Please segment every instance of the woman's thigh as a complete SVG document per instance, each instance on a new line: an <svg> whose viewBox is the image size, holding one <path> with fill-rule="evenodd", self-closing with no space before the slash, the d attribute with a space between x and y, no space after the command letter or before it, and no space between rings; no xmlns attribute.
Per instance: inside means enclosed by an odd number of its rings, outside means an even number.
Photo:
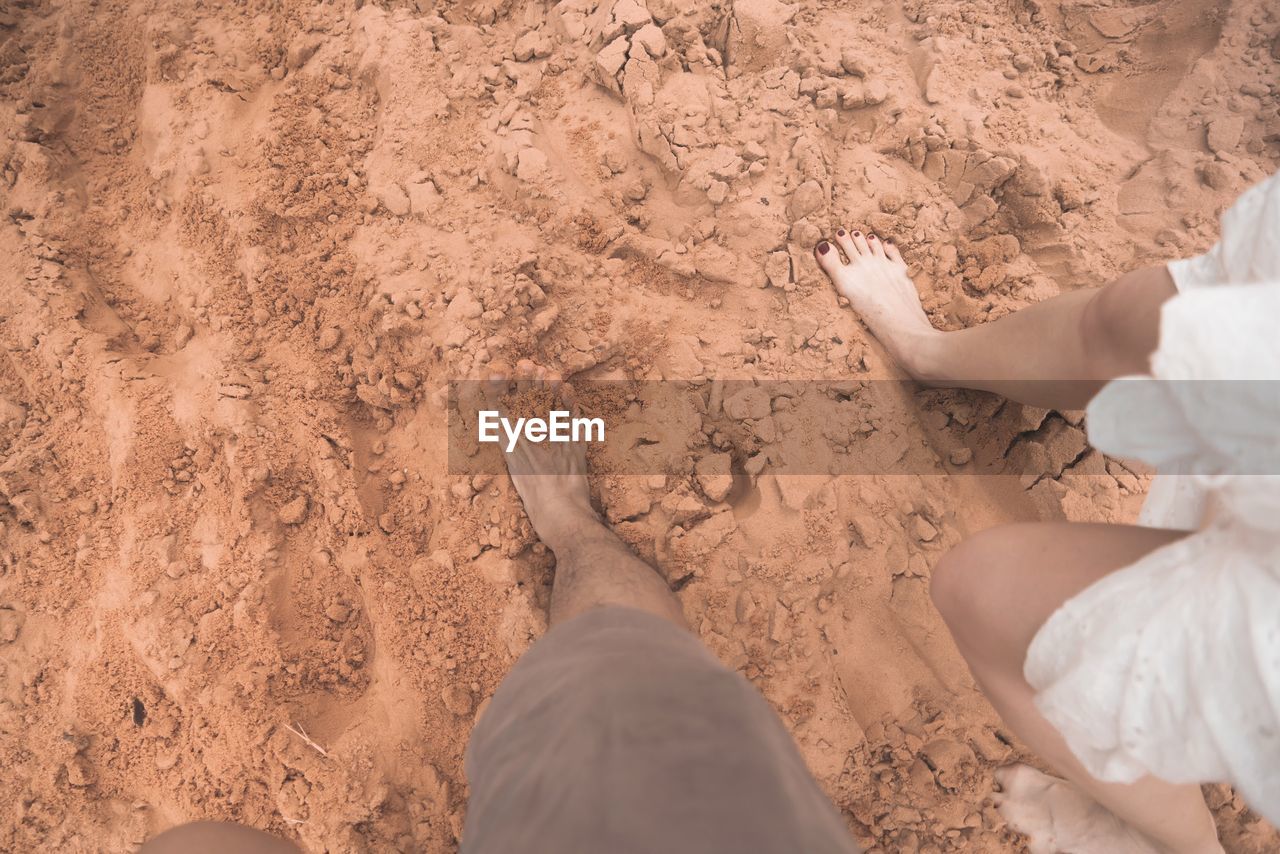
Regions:
<svg viewBox="0 0 1280 854"><path fill-rule="evenodd" d="M991 528L968 538L942 557L934 569L930 591L956 642L971 665L996 667L1021 673L1027 650L1038 630L1063 603L1107 575L1130 565L1151 552L1186 536L1188 532L1124 525L1064 523L1018 523Z"/></svg>

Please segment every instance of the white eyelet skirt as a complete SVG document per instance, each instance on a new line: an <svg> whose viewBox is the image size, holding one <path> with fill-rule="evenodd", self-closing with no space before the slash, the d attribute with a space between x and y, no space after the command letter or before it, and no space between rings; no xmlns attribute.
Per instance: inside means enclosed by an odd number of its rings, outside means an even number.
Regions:
<svg viewBox="0 0 1280 854"><path fill-rule="evenodd" d="M1205 255L1168 265L1180 292L1163 306L1160 339L1149 376L1121 378L1108 384L1089 406L1087 420L1091 444L1109 454L1143 460L1158 470L1139 523L1195 532L1094 584L1055 611L1033 640L1023 669L1041 711L1059 730L1088 771L1106 782L1131 782L1148 773L1173 783L1231 782L1256 811L1280 825L1280 175L1251 188L1223 217L1221 242Z"/></svg>

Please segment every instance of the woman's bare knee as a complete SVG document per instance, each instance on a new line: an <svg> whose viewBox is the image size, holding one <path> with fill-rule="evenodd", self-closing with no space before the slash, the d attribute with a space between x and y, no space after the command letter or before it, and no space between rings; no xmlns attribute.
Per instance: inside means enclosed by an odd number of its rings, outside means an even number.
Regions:
<svg viewBox="0 0 1280 854"><path fill-rule="evenodd" d="M946 554L934 568L930 593L958 645L972 666L975 660L1020 671L1025 653L1040 628L1063 603L1102 577L1185 535L1181 532L1126 526L1074 523L1027 522L999 526L974 534Z"/></svg>
<svg viewBox="0 0 1280 854"><path fill-rule="evenodd" d="M1080 316L1080 333L1094 379L1108 379L1121 375L1148 373L1150 355L1158 344L1160 309L1164 302L1176 294L1176 286L1164 266L1133 271L1098 291L1085 306Z"/></svg>
<svg viewBox="0 0 1280 854"><path fill-rule="evenodd" d="M933 569L930 586L931 600L954 632L957 627L969 627L979 618L984 589L988 584L993 564L1001 559L999 528L980 532L967 538L944 554Z"/></svg>
<svg viewBox="0 0 1280 854"><path fill-rule="evenodd" d="M933 603L939 612L949 624L963 618L966 605L965 590L965 579L968 574L968 562L964 556L957 554L963 543L944 554L933 568L930 583L930 595Z"/></svg>
<svg viewBox="0 0 1280 854"><path fill-rule="evenodd" d="M1025 644L1021 640L1026 633L1018 614L1019 583L1029 570L1025 546L1030 533L1026 524L1010 524L987 529L969 537L945 554L934 568L930 588L931 597L961 650L968 659L980 658L994 662L1007 660L1019 668Z"/></svg>

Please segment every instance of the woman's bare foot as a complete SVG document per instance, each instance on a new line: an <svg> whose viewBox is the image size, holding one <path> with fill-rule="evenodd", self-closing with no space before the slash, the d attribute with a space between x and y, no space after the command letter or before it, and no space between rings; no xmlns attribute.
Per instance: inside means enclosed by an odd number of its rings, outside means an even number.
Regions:
<svg viewBox="0 0 1280 854"><path fill-rule="evenodd" d="M896 247L872 234L864 235L859 231L849 232L842 228L837 231L834 244L827 241L818 243L814 251L817 262L830 278L840 294L846 297L876 337L902 367L913 376L923 378L928 372L926 364L928 348L942 333L934 328L923 310L917 290L907 274L907 267Z"/></svg>
<svg viewBox="0 0 1280 854"><path fill-rule="evenodd" d="M1024 764L1015 764L998 770L995 775L1003 791L997 797L997 807L1010 826L1029 837L1028 849L1034 854L1055 854L1060 851L1075 854L1160 854L1162 849L1068 782L1045 774ZM1222 848L1215 838L1206 838L1202 851L1206 854L1221 854Z"/></svg>
<svg viewBox="0 0 1280 854"><path fill-rule="evenodd" d="M508 471L532 526L542 542L554 551L560 551L586 528L603 524L591 504L585 449L581 443L537 443L521 440L506 455ZM523 359L516 367L514 386L506 377L494 376L489 380L499 395L513 392L518 396L543 396L553 401L556 409L574 410L572 388L550 374L546 369Z"/></svg>

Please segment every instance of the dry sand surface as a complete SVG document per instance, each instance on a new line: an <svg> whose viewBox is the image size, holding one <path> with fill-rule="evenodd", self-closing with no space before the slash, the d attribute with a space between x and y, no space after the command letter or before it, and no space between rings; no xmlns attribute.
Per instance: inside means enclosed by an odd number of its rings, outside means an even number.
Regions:
<svg viewBox="0 0 1280 854"><path fill-rule="evenodd" d="M558 2L209 3L19 0L0 13L0 193L0 850L127 851L154 832L195 817L233 819L293 837L313 851L454 850L466 806L463 748L474 719L514 661L544 630L552 560L532 535L506 476L450 476L444 467L446 383L525 357L571 375L630 379L895 377L883 353L821 278L809 250L839 223L896 238L938 326L961 328L1144 264L1202 251L1214 242L1219 211L1280 161L1280 10L1269 0L828 2L620 0ZM901 419L864 430L900 429L903 447L942 442L935 475L779 478L766 468L728 496L715 475L745 451L720 434L698 435L682 473L595 479L601 505L626 537L671 580L703 641L769 697L858 838L881 851L1015 851L1024 846L989 804L993 767L1023 753L978 693L928 598L930 566L966 534L998 522L1029 518L1132 519L1145 476L1087 449L1080 414L1031 410L977 395L903 390ZM1280 842L1225 786L1206 787L1230 852L1276 850ZM1025 455L1039 477L967 478L960 437ZM753 426L785 430L783 411Z"/></svg>

